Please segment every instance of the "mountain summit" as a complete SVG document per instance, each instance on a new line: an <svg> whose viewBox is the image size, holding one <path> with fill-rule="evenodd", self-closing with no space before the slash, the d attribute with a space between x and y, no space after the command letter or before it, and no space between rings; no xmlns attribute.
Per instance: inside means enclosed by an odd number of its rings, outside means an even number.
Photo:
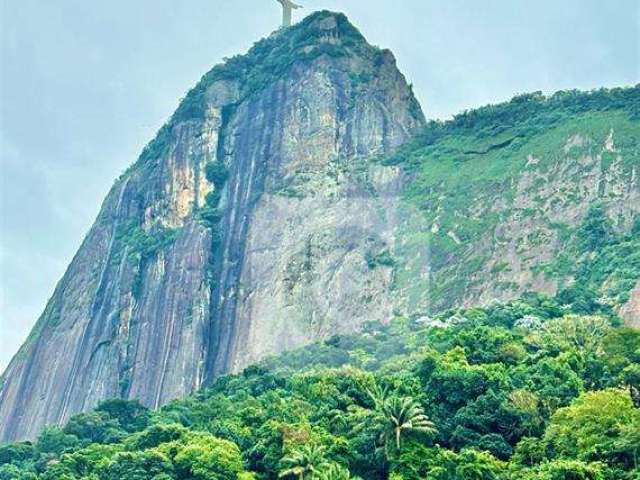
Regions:
<svg viewBox="0 0 640 480"><path fill-rule="evenodd" d="M451 309L446 321L456 322L455 309L516 298L532 291L554 297L554 303L577 313L602 312L640 326L640 87L580 93L572 90L547 97L539 93L518 96L510 102L466 112L447 122L428 122L390 52L372 47L344 15L321 11L257 43L246 55L235 57L207 72L133 166L116 181L91 229L30 336L0 380L0 440L33 438L48 424L58 424L108 398L138 399L152 409L189 394L226 372L236 372L268 356L340 334L358 332L369 322L388 324L394 317L431 325L435 314ZM484 315L480 309L467 314L470 319Z"/></svg>
<svg viewBox="0 0 640 480"><path fill-rule="evenodd" d="M46 425L60 423L110 397L136 398L152 408L190 393L216 375L241 368L261 358L339 331L349 331L370 320L383 320L392 314L386 296L391 280L390 271L369 269L364 258L372 247L383 249L391 240L393 224L386 212L393 211L398 185L397 169L379 167L371 184L359 181L370 156L385 154L409 139L425 122L420 108L390 52L371 47L343 15L323 11L256 44L246 55L235 57L206 74L130 169L116 181L92 227L31 334L2 377L0 396L0 440L32 438Z"/></svg>

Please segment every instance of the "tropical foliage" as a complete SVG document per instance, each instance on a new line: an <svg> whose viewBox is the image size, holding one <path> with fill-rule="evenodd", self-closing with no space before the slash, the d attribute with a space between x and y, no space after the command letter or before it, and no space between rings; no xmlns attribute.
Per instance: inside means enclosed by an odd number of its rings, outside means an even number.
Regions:
<svg viewBox="0 0 640 480"><path fill-rule="evenodd" d="M597 300L579 304L579 314L562 299L531 294L510 303L447 312L433 318L398 318L389 325L368 324L361 334L334 337L320 344L269 359L236 375L222 377L208 389L152 413L134 402L116 400L103 403L95 411L74 416L64 427L47 429L36 441L0 446L0 480L191 480L262 480L284 478L308 480L389 479L397 480L542 479L636 480L640 474L640 410L637 395L640 384L640 332L620 326L617 317L598 307Z"/></svg>

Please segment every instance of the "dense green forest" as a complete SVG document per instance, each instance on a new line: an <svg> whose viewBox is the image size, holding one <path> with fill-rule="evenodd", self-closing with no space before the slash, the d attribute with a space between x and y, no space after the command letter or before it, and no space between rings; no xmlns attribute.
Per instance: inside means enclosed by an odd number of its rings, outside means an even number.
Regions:
<svg viewBox="0 0 640 480"><path fill-rule="evenodd" d="M95 411L74 416L63 428L49 428L35 441L0 446L0 479L90 480L337 479L533 479L553 480L574 479L640 479L640 332L623 326L608 307L573 290L551 299L534 293L509 303L447 312L432 318L397 319L389 325L369 324L361 334L334 337L325 342L272 358L237 375L224 376L209 388L152 413L135 402L115 400L102 403Z"/></svg>

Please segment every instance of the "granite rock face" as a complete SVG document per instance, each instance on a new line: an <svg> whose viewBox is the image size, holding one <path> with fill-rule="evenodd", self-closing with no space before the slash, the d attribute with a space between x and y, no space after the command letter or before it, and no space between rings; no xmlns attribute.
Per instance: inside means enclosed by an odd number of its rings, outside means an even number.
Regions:
<svg viewBox="0 0 640 480"><path fill-rule="evenodd" d="M389 318L391 268L370 269L366 259L390 248L400 176L398 169L369 166L367 158L386 153L407 140L425 122L422 112L390 52L371 47L344 16L322 12L257 44L246 57L237 57L206 75L138 160L113 186L97 219L53 295L27 342L9 365L0 382L0 441L33 438L47 425L63 423L73 414L94 408L100 400L113 397L136 398L152 408L188 394L218 374L239 369L260 358L338 332L353 331L364 321ZM227 182L218 189L207 179L206 165L222 161L230 173ZM201 220L210 193L220 196L220 220L214 228Z"/></svg>
<svg viewBox="0 0 640 480"><path fill-rule="evenodd" d="M349 59L342 67L329 58L319 58L311 64L293 67L287 76L237 108L227 128L231 131L223 148L226 163L232 167L227 187L225 215L222 221L221 265L217 267L212 312L213 336L209 371L214 374L236 370L271 353L294 347L332 333L352 331L364 321L389 319L391 303L385 293L389 291L390 273L367 268L366 256L371 250L387 248L392 240L394 203L398 200L399 179L397 170L381 167L376 173L363 159L386 152L405 141L422 123L422 117L390 53L382 53L372 81L357 92L351 84ZM360 178L371 174L370 181Z"/></svg>

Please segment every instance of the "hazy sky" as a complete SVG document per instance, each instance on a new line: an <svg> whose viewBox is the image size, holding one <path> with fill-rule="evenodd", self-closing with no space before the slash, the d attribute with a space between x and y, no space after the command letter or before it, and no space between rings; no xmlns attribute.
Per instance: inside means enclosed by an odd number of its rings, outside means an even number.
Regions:
<svg viewBox="0 0 640 480"><path fill-rule="evenodd" d="M121 0L99 1L75 0L0 0L0 368L1 372L32 327L96 215L112 182L130 163L177 106L179 100L209 68L225 57L245 51L254 41L270 33L280 22L280 6L273 0ZM629 85L640 82L640 1L631 0L300 0L306 9L296 12L297 18L321 8L344 11L372 43L392 49L417 94L428 118L445 118L463 109L508 99L515 94L530 91Z"/></svg>

